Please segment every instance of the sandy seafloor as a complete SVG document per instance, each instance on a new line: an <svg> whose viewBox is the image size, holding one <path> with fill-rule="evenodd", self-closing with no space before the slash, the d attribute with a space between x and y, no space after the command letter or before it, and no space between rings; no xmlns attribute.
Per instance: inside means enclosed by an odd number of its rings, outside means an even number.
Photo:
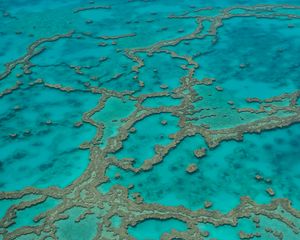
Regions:
<svg viewBox="0 0 300 240"><path fill-rule="evenodd" d="M151 0L147 1L105 0L0 0L0 239L43 240L135 239L139 240L176 239L233 240L237 239L272 240L300 240L300 124L300 0L253 0L247 1L231 0Z"/></svg>

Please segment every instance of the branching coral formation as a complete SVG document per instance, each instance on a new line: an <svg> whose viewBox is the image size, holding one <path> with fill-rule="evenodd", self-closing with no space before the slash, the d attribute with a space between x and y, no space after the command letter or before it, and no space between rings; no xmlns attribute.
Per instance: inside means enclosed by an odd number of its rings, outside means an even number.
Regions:
<svg viewBox="0 0 300 240"><path fill-rule="evenodd" d="M38 65L31 60L49 50L44 46L63 39L79 39L83 37L105 41L94 48L116 45L121 38L129 40L135 37L135 33L123 34L119 36L96 36L76 30L37 40L28 47L26 54L13 61L6 64L4 72L0 76L2 83L14 74L14 69L21 67L23 72L16 76L16 81L0 93L0 97L4 98L18 90L28 91L37 85L62 91L66 94L73 92L83 92L99 96L98 104L83 114L81 121L74 123L74 128L80 128L84 125L91 125L97 129L96 135L90 141L82 143L79 147L90 152L90 160L88 166L80 177L64 188L55 187L41 188L30 186L20 191L0 192L0 200L18 200L30 195L36 196L10 205L0 223L0 233L4 239L18 239L23 236L27 236L31 239L60 239L57 233L57 226L60 221L70 218L70 210L79 208L81 213L72 224L76 225L94 215L96 232L94 239L133 239L128 232L128 228L150 219L168 220L175 219L185 223L187 227L186 231L173 230L162 235L160 239L208 239L210 232L201 228L201 224L211 224L216 227L221 226L236 227L241 219L247 219L256 224L257 232L239 232L240 239L250 239L262 236L263 233L269 233L276 239L285 239L283 233L270 226L261 225L261 219L271 219L282 224L300 238L300 213L290 205L290 199L276 199L276 193L271 189L267 192L275 198L268 204L258 204L247 196L241 196L240 204L227 213L210 209L211 202L204 209L192 210L182 206L174 207L144 202L141 194L137 193L130 197L128 191L135 185L127 186L115 185L106 193L99 191L99 187L110 180L106 173L107 169L112 166L138 174L151 170L164 161L165 157L181 143L185 138L197 135L202 135L209 150L213 151L221 142L231 140L242 141L245 133L258 133L273 129L287 127L300 121L299 90L264 99L258 98L246 98L247 107L236 106L234 99L227 99L227 110L221 114L215 113L209 104L215 101L227 91L215 83L218 79L207 77L199 80L195 75L196 70L201 70L201 66L195 58L201 58L201 53L197 55L183 55L175 51L178 44L188 44L194 40L210 39L212 45L217 44L219 40L218 31L226 24L226 20L240 18L273 19L287 20L300 19L300 15L288 13L292 10L296 10L300 7L288 5L258 5L254 6L236 6L223 9L215 15L201 14L215 9L193 9L181 15L170 15L169 19L194 19L197 24L194 30L178 38L163 40L149 46L116 50L124 55L134 64L130 71L132 79L125 79L121 72L111 77L110 81L132 81L137 88L121 91L91 84L100 80L95 76L90 76L90 82L85 82L79 87L62 82L58 83L48 82L46 78L31 78L32 71L36 71ZM135 165L134 158L119 158L114 154L122 149L125 141L136 133L135 124L152 115L158 115L166 112L179 119L179 129L176 133L169 135L170 142L165 145L155 144L154 155L139 166ZM148 85L140 77L141 70L147 65L145 60L163 54L185 63L180 67L187 73L179 79L179 86L172 89L167 83L160 87L160 91L146 92L141 91ZM120 105L131 103L133 107L130 113L112 121L119 124L116 133L104 140L105 132L111 128L110 124L99 120L95 116L105 110L108 102L113 99L120 101ZM9 230L14 224L19 211L45 203L47 199L56 199L60 202L49 210L40 212L33 220L34 224ZM86 76L86 70L100 67L106 59L102 58L95 65L80 66L64 63L65 67L72 70L77 76ZM147 107L143 104L150 99L159 99L164 97L180 101L180 105ZM114 6L93 6L73 10L74 15L84 11L103 9L110 11ZM204 118L213 123L227 117L231 125L216 126L201 122ZM201 166L192 164L186 169L191 175L196 171L201 171ZM121 217L121 225L117 228L112 225L113 216ZM193 151L200 158L205 158L205 148ZM211 96L202 95L202 88L210 89ZM162 122L162 127L169 127L166 120ZM241 63L240 68L247 68L246 64ZM19 137L11 133L11 139Z"/></svg>

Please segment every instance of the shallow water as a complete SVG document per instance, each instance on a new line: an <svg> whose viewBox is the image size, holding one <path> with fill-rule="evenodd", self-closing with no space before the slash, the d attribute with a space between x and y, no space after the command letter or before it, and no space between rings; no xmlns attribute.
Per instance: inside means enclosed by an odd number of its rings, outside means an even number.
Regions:
<svg viewBox="0 0 300 240"><path fill-rule="evenodd" d="M300 238L300 107L299 59L300 49L300 6L297 0L239 1L177 1L144 1L102 0L90 1L2 0L0 4L0 147L0 239L154 239L232 239L295 240Z"/></svg>

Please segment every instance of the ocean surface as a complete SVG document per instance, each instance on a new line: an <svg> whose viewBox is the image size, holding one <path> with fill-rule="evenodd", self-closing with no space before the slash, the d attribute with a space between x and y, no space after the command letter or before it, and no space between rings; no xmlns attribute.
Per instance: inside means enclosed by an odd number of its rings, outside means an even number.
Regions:
<svg viewBox="0 0 300 240"><path fill-rule="evenodd" d="M241 239L266 240L300 240L300 10L300 0L210 0L143 0L0 0L0 240L88 240L92 239L115 240L237 240Z"/></svg>

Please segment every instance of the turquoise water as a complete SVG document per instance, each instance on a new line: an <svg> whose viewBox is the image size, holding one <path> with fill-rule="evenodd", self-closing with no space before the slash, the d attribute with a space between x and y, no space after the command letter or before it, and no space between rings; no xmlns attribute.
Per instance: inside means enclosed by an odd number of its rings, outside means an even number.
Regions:
<svg viewBox="0 0 300 240"><path fill-rule="evenodd" d="M78 239L208 239L230 240L241 239L271 239L300 240L300 124L300 86L299 82L300 50L300 6L298 0L235 1L157 0L151 1L97 0L93 1L1 0L0 8L0 239L57 239L61 240Z"/></svg>
<svg viewBox="0 0 300 240"><path fill-rule="evenodd" d="M291 70L299 64L299 60L294 56L299 54L299 42L295 39L299 39L299 29L295 28L288 28L288 24L300 25L299 20L294 20L290 22L285 21L267 20L261 20L253 18L249 18L241 19L236 17L225 22L224 27L220 29L220 37L217 44L202 52L203 56L199 58L199 64L203 67L198 70L199 77L207 76L217 78L217 82L223 86L225 91L230 93L232 97L243 99L247 96L263 98L268 98L282 93L282 89L287 92L291 92L299 89L299 83L297 79L297 72ZM240 64L245 64L244 68L240 68Z"/></svg>
<svg viewBox="0 0 300 240"><path fill-rule="evenodd" d="M122 149L116 153L116 157L121 158L135 158L135 166L139 166L146 160L152 157L155 153L155 145L166 145L172 141L169 137L170 134L175 133L179 130L178 126L178 119L175 117L167 113L163 114L158 114L150 116L146 118L142 121L134 125L135 131L129 136Z"/></svg>
<svg viewBox="0 0 300 240"><path fill-rule="evenodd" d="M57 235L59 239L78 239L78 235L79 236L85 239L89 239L93 237L96 233L97 226L95 224L97 221L96 215L87 215L83 220L79 221L78 220L78 216L84 212L83 209L77 208L73 208L65 213L69 215L68 221L60 220L62 221L57 221L56 226L57 224ZM77 222L77 224L73 223Z"/></svg>
<svg viewBox="0 0 300 240"><path fill-rule="evenodd" d="M239 196L249 196L257 202L263 204L269 203L272 199L265 191L268 187L272 187L276 193L276 197L283 198L289 198L297 209L300 207L298 199L300 197L294 189L298 189L300 184L298 171L299 167L299 162L295 161L299 154L299 145L300 129L297 124L288 129L283 129L265 133L259 135L246 135L244 141L240 143L232 141L224 143L212 151L208 151L206 157L199 159L193 154L194 149L198 148L207 147L200 136L196 136L187 138L180 143L177 148L171 151L160 164L156 166L150 171L137 175L114 168L109 169L107 175L113 179L117 172L121 174L122 178L114 180L108 185L117 184L121 184L125 186L132 184L136 186L129 192L141 192L145 202L153 203L157 203L169 206L178 206L183 205L189 208L196 209L202 208L205 201L209 201L213 202L212 209L228 212L239 204ZM185 170L190 163L198 164L199 170L190 176ZM273 182L258 181L254 178L258 174Z"/></svg>
<svg viewBox="0 0 300 240"><path fill-rule="evenodd" d="M1 99L1 117L1 148L3 152L1 159L2 172L1 183L1 190L9 191L18 190L31 185L35 186L44 187L55 185L64 187L77 178L84 170L88 163L88 152L79 149L79 145L84 141L89 141L91 137L95 134L95 129L88 125L78 128L74 127L74 123L81 120L80 115L85 111L94 106L97 102L97 97L87 95L78 93L72 93L67 95L62 92L38 86L34 86L28 91L26 88L17 90L13 94ZM10 137L9 134L16 134L16 137ZM59 169L63 170L64 174L59 173Z"/></svg>
<svg viewBox="0 0 300 240"><path fill-rule="evenodd" d="M164 220L151 219L150 220L146 220L146 221L141 223L135 228L129 229L129 233L134 237L140 239L159 239L162 235L162 234L170 232L173 230L181 231L185 231L186 227L184 223L177 220L172 219Z"/></svg>

